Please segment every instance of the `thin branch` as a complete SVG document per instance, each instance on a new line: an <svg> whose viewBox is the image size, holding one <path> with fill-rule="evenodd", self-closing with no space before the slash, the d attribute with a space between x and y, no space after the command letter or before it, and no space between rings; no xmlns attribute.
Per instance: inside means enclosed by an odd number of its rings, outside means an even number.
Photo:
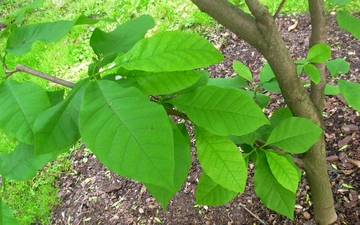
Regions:
<svg viewBox="0 0 360 225"><path fill-rule="evenodd" d="M7 75L7 77L9 77L15 73L18 72L24 72L50 81L67 87L72 88L74 85L74 83L58 78L42 72L31 68L23 65L22 64L18 64L15 69L16 70L7 70L6 66L7 65L3 64L4 70Z"/></svg>
<svg viewBox="0 0 360 225"><path fill-rule="evenodd" d="M261 223L265 225L267 225L267 223L262 220L256 215L249 210L246 206L247 205L245 205L241 203L238 204L242 207L250 214Z"/></svg>
<svg viewBox="0 0 360 225"><path fill-rule="evenodd" d="M286 1L287 0L282 0L282 1L279 6L273 17L275 19L276 19L280 12L282 8Z"/></svg>

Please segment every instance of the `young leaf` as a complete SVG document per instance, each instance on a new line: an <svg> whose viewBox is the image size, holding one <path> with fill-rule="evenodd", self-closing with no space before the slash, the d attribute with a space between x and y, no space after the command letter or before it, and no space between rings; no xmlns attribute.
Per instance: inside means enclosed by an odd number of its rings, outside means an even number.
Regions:
<svg viewBox="0 0 360 225"><path fill-rule="evenodd" d="M15 218L11 210L6 204L2 198L0 197L1 210L0 213L0 224L5 225L16 225L20 224Z"/></svg>
<svg viewBox="0 0 360 225"><path fill-rule="evenodd" d="M50 107L49 99L45 91L40 86L35 83L27 82L21 84L7 78L0 86L0 128L4 130L9 136L16 138L19 142L23 142L29 144L33 144L34 135L33 130L33 125L37 116Z"/></svg>
<svg viewBox="0 0 360 225"><path fill-rule="evenodd" d="M111 170L123 176L128 177L146 183L164 187L172 191L175 189L174 184L174 165L175 167L173 132L164 108L157 104L149 101L147 96L134 87L124 88L114 82L105 80L90 83L85 91L79 117L79 126L83 142L88 146L101 162Z"/></svg>
<svg viewBox="0 0 360 225"><path fill-rule="evenodd" d="M272 151L266 150L268 151L264 151L266 154L266 158L272 173L278 182L285 188L296 194L297 187L300 180L298 174L297 169L284 157Z"/></svg>
<svg viewBox="0 0 360 225"><path fill-rule="evenodd" d="M304 72L310 77L311 81L315 83L316 84L318 84L320 82L321 78L320 73L317 68L317 67L312 64L308 64L304 66Z"/></svg>
<svg viewBox="0 0 360 225"><path fill-rule="evenodd" d="M62 151L52 152L52 153L35 156L35 152L33 146L22 143L20 143L15 147L14 151L9 154L5 154L1 155L2 163L0 167L0 174L5 177L16 180L27 180L32 178L36 175L38 170L42 168L45 164L56 158Z"/></svg>
<svg viewBox="0 0 360 225"><path fill-rule="evenodd" d="M151 16L147 15L143 15L133 20L131 20L120 25L114 30L108 33L104 32L97 28L93 32L90 39L90 44L93 49L94 53L100 57L113 53L127 52L139 41L144 37L147 31L155 26L155 23Z"/></svg>
<svg viewBox="0 0 360 225"><path fill-rule="evenodd" d="M351 15L347 12L345 12L341 11L337 13L337 21L340 27L344 29L345 30L349 31L352 35L358 39L360 39L360 19L357 18Z"/></svg>
<svg viewBox="0 0 360 225"><path fill-rule="evenodd" d="M229 78L212 78L208 81L207 85L210 85L227 88L241 88L248 87L248 85L246 81L241 77L239 76L235 76L237 77Z"/></svg>
<svg viewBox="0 0 360 225"><path fill-rule="evenodd" d="M196 190L196 204L211 206L217 206L225 204L232 200L233 198L237 196L238 192L231 191L225 188L211 180L211 179L206 173L202 173L202 174L199 180Z"/></svg>
<svg viewBox="0 0 360 225"><path fill-rule="evenodd" d="M322 129L310 121L304 118L295 117L291 117L283 121L276 127L274 129L271 133L265 145L274 145L286 151L297 154L303 153L307 151L317 140L322 132Z"/></svg>
<svg viewBox="0 0 360 225"><path fill-rule="evenodd" d="M174 138L175 152L175 166L174 175L175 191L172 191L166 188L150 184L145 184L146 188L157 201L159 201L163 208L166 210L167 204L177 191L181 188L187 177L189 168L190 168L192 159L190 152L190 142L187 131L185 130L186 133L182 134L182 132L178 129L184 129L184 124L175 125L175 123L170 120L170 122L172 125Z"/></svg>
<svg viewBox="0 0 360 225"><path fill-rule="evenodd" d="M185 89L195 84L200 78L201 74L194 70L185 71L167 72L160 72L154 73L156 72L134 71L129 71L121 68L117 71L121 76L125 76L130 79L130 76L135 79L140 86L143 92L150 95L162 95L174 93Z"/></svg>
<svg viewBox="0 0 360 225"><path fill-rule="evenodd" d="M245 187L247 175L247 171L245 162L243 157L241 153L237 147L232 141L225 137L215 135L198 126L195 126L195 134L197 141L196 145L197 149L198 158L201 165L206 174L216 183L220 185L225 188L234 192L243 192Z"/></svg>
<svg viewBox="0 0 360 225"><path fill-rule="evenodd" d="M344 97L348 104L355 109L359 111L360 111L360 94L359 96L360 90L360 84L354 83L355 82L350 82L343 80L339 80L338 83L339 88L340 92Z"/></svg>
<svg viewBox="0 0 360 225"><path fill-rule="evenodd" d="M327 61L326 67L330 72L333 78L334 77L340 74L344 74L348 72L350 67L350 64L346 61L344 59L338 58L339 59L332 60L328 62Z"/></svg>
<svg viewBox="0 0 360 225"><path fill-rule="evenodd" d="M283 187L276 179L272 173L269 165L267 161L265 153L261 150L257 150L256 155L255 153L251 155L255 163L254 186L255 191L257 195L266 206L276 212L288 217L288 218L293 219L294 217L294 210L295 206L296 194Z"/></svg>
<svg viewBox="0 0 360 225"><path fill-rule="evenodd" d="M18 56L26 54L30 49L32 44L36 41L41 41L47 43L55 42L59 40L67 34L71 30L73 26L87 23L88 24L93 24L98 22L98 20L94 20L86 17L82 15L78 18L70 21L61 21L42 23L27 25L16 28L10 35L7 40L6 49L7 52Z"/></svg>
<svg viewBox="0 0 360 225"><path fill-rule="evenodd" d="M340 91L338 87L328 84L326 84L324 92L325 95L336 95L340 94Z"/></svg>
<svg viewBox="0 0 360 225"><path fill-rule="evenodd" d="M329 59L330 59L331 54L331 50L329 46L325 44L317 44L313 46L312 46L309 51L306 59L308 62L317 63L324 63Z"/></svg>
<svg viewBox="0 0 360 225"><path fill-rule="evenodd" d="M257 106L255 102L242 93L240 90L229 88L222 88L214 86L203 86L198 88L193 92L180 95L168 101L175 105L179 110L184 111L191 120L197 125L203 127L213 133L224 136L234 135L237 136L243 135L254 131L261 126L268 123L268 122L261 109Z"/></svg>
<svg viewBox="0 0 360 225"><path fill-rule="evenodd" d="M34 145L36 154L41 154L58 151L69 148L80 138L80 134L78 126L78 119L81 103L83 98L83 94L89 83L86 79L77 83L68 95L65 100L53 107L41 113L37 118L34 125Z"/></svg>
<svg viewBox="0 0 360 225"><path fill-rule="evenodd" d="M233 68L236 73L241 77L245 78L247 80L251 83L252 83L252 74L248 67L246 66L241 62L236 60L233 64Z"/></svg>
<svg viewBox="0 0 360 225"><path fill-rule="evenodd" d="M143 39L136 44L130 51L116 59L116 63L120 66L128 70L138 70L150 72L169 72L191 70L211 65L219 62L223 60L222 54L209 42L203 38L197 35L178 31L169 31L156 34L152 37Z"/></svg>

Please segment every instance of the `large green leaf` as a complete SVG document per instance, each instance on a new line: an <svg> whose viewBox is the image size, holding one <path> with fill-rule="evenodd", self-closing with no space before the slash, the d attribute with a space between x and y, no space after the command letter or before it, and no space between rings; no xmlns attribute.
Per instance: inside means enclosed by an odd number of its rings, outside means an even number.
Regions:
<svg viewBox="0 0 360 225"><path fill-rule="evenodd" d="M254 131L262 125L269 123L262 111L253 100L248 97L239 90L231 88L222 88L214 86L201 86L193 92L183 94L171 99L169 102L175 105L179 110L184 111L191 120L197 125L203 127L213 133L224 136L234 135L237 136L243 135Z"/></svg>
<svg viewBox="0 0 360 225"><path fill-rule="evenodd" d="M129 71L121 68L117 71L122 77L129 78L130 75L135 79L140 86L144 93L151 95L161 95L174 93L180 91L189 87L195 84L200 78L201 74L194 70L185 71L167 72L156 72L134 71Z"/></svg>
<svg viewBox="0 0 360 225"><path fill-rule="evenodd" d="M277 127L280 123L286 119L291 118L293 116L289 108L287 106L286 108L282 108L276 109L273 113L273 114L270 119L270 126L273 128Z"/></svg>
<svg viewBox="0 0 360 225"><path fill-rule="evenodd" d="M92 82L85 91L84 96L79 117L79 125L82 138L87 147L89 147L101 162L111 170L123 176L128 177L146 183L164 187L170 190L174 190L174 168L175 164L174 155L173 131L164 108L157 104L149 101L147 96L134 87L124 88L114 82L105 80Z"/></svg>
<svg viewBox="0 0 360 225"><path fill-rule="evenodd" d="M340 92L344 97L348 104L355 109L359 111L360 111L360 84L343 80L339 80L338 83L339 88Z"/></svg>
<svg viewBox="0 0 360 225"><path fill-rule="evenodd" d="M304 66L304 72L310 77L311 81L315 83L316 84L318 84L321 80L321 76L319 71L315 65L311 64L308 64Z"/></svg>
<svg viewBox="0 0 360 225"><path fill-rule="evenodd" d="M0 166L0 174L5 177L16 180L27 180L32 178L36 175L38 170L42 168L45 164L54 159L61 153L61 151L49 153L50 154L44 154L35 156L35 152L33 146L22 143L19 143L15 148L13 152L9 154L0 155L2 163Z"/></svg>
<svg viewBox="0 0 360 225"><path fill-rule="evenodd" d="M240 151L232 141L225 137L215 135L200 127L195 126L195 132L197 152L198 158L201 165L206 174L216 183L229 190L235 192L243 192L245 187L247 176L247 168L243 157Z"/></svg>
<svg viewBox="0 0 360 225"><path fill-rule="evenodd" d="M136 43L143 38L148 30L154 27L155 23L151 16L147 15L143 15L133 20L131 20L120 25L116 29L111 32L107 33L97 28L92 33L90 40L90 44L96 54L100 57L102 57L111 53L115 53L126 52L132 48Z"/></svg>
<svg viewBox="0 0 360 225"><path fill-rule="evenodd" d="M276 212L288 217L288 218L293 219L294 215L295 202L296 198L296 194L283 187L276 179L273 174L267 161L265 153L261 150L257 150L256 153L252 154L252 158L255 163L254 186L255 192L257 195L266 206Z"/></svg>
<svg viewBox="0 0 360 225"><path fill-rule="evenodd" d="M3 225L16 225L20 224L15 218L11 210L6 204L2 198L0 196L0 202L1 206L0 213L0 224Z"/></svg>
<svg viewBox="0 0 360 225"><path fill-rule="evenodd" d="M6 47L6 51L12 54L17 55L23 55L27 53L30 49L32 44L36 41L41 41L46 43L55 42L59 40L67 34L71 30L74 25L87 24L93 24L98 22L98 20L93 20L82 15L74 20L68 21L61 21L41 23L34 24L22 26L16 29L12 32L8 38Z"/></svg>
<svg viewBox="0 0 360 225"><path fill-rule="evenodd" d="M347 73L349 71L350 65L346 60L339 58L338 59L332 60L328 62L327 61L326 67L330 72L332 76L333 77L337 76L335 75L343 74Z"/></svg>
<svg viewBox="0 0 360 225"><path fill-rule="evenodd" d="M294 193L296 193L299 181L300 181L297 170L285 157L274 152L269 150L267 150L266 152L265 150L267 161L268 163L272 173L278 182L285 188L289 190Z"/></svg>
<svg viewBox="0 0 360 225"><path fill-rule="evenodd" d="M40 114L34 124L34 145L36 154L41 154L58 151L69 148L80 138L80 134L78 126L78 118L84 91L90 82L86 80L82 81L78 82L67 96L62 102Z"/></svg>
<svg viewBox="0 0 360 225"><path fill-rule="evenodd" d="M33 129L33 125L37 116L51 106L49 100L49 99L45 91L40 86L35 83L27 82L21 84L7 78L0 86L0 128L4 130L8 135L15 138L19 141L29 144L33 143L34 136Z"/></svg>
<svg viewBox="0 0 360 225"><path fill-rule="evenodd" d="M151 37L143 39L136 44L132 49L125 54L119 57L116 61L119 66L129 70L138 70L150 72L169 72L191 70L211 65L219 62L223 60L222 54L209 42L203 38L197 35L178 31L168 31L166 32L158 33Z"/></svg>
<svg viewBox="0 0 360 225"><path fill-rule="evenodd" d="M286 151L297 154L303 153L307 151L317 140L322 132L322 129L310 121L304 118L295 117L291 117L283 121L276 127L274 129L271 133L265 145L274 145Z"/></svg>
<svg viewBox="0 0 360 225"><path fill-rule="evenodd" d="M358 39L360 39L360 19L357 18L351 15L347 12L345 12L341 11L337 13L337 21L340 27L344 29L345 30L349 31L352 35Z"/></svg>
<svg viewBox="0 0 360 225"><path fill-rule="evenodd" d="M181 188L187 177L189 168L190 168L192 159L190 152L190 142L189 137L184 124L175 125L173 121L171 122L173 129L174 140L175 150L175 166L174 175L175 191L171 191L167 188L145 183L147 189L161 204L165 211L166 210L167 204L177 191Z"/></svg>
<svg viewBox="0 0 360 225"><path fill-rule="evenodd" d="M232 200L239 193L237 192L231 191L225 188L211 180L211 178L205 173L203 173L200 178L196 189L196 204L198 204L210 206L217 206L225 204Z"/></svg>
<svg viewBox="0 0 360 225"><path fill-rule="evenodd" d="M316 44L310 48L306 59L308 62L317 63L324 63L329 59L330 59L331 54L331 50L329 46L325 44Z"/></svg>

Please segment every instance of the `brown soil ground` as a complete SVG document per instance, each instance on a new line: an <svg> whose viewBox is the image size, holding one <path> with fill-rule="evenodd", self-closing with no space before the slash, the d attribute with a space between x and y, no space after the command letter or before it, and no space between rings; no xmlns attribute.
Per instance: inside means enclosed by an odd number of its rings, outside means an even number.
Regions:
<svg viewBox="0 0 360 225"><path fill-rule="evenodd" d="M253 165L249 169L249 177L245 192L239 195L225 206L217 207L195 206L195 191L198 179L202 171L196 159L195 149L193 149L193 163L186 181L182 188L171 201L166 212L162 209L158 202L148 193L142 184L114 174L104 167L85 147L71 154L72 170L57 181L61 188L58 195L61 200L61 204L55 208L51 224L191 224L315 224L311 202L311 193L304 177L301 182L298 191L295 212L295 219L292 221L271 211L264 206L255 194L253 188ZM360 167L354 164L360 160L360 118L358 113L348 107L341 96L331 96L326 98L324 113L327 148L328 172L330 177L336 210L339 218L335 224L346 224L353 225L360 224ZM248 65L256 78L264 63L264 59L257 51L228 30L224 29L217 33L207 35L208 39L218 47L226 57L225 61L208 69L213 77L228 77L234 75L232 64L236 59ZM351 64L351 71L341 77L345 79L359 82L360 76L360 41L355 39L348 33L339 28L334 16L329 16L328 23L328 43L332 49L332 58L343 57ZM291 17L279 16L279 27L284 38L294 59L300 59L305 58L308 50L311 24L308 14ZM267 108L268 112L284 105L280 95L271 94L271 102ZM295 29L288 31L288 27L293 24L295 20L299 23ZM343 185L350 185L355 188L347 188ZM339 148L348 146L339 152Z"/></svg>

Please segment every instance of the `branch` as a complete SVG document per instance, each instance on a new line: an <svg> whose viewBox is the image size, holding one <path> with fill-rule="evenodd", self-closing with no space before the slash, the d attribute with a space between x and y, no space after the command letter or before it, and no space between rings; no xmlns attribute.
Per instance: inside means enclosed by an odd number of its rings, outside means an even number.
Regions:
<svg viewBox="0 0 360 225"><path fill-rule="evenodd" d="M282 1L279 6L273 17L275 19L276 19L280 12L282 8L286 1L287 0L282 0Z"/></svg>
<svg viewBox="0 0 360 225"><path fill-rule="evenodd" d="M17 72L23 72L39 77L50 81L67 87L72 88L74 85L74 83L58 78L31 68L23 65L22 64L18 64L15 69L16 70L7 70L6 66L7 65L3 64L4 70L7 75L7 77L9 77L13 74Z"/></svg>

